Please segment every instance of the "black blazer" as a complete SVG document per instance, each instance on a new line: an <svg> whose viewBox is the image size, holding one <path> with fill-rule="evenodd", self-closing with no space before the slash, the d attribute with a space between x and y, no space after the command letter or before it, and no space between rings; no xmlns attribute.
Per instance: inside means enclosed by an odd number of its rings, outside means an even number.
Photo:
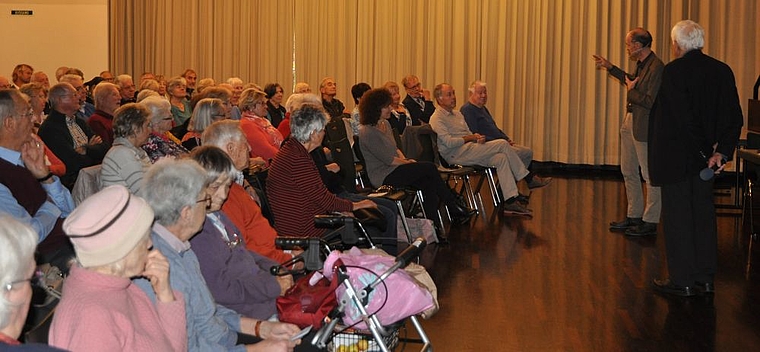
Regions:
<svg viewBox="0 0 760 352"><path fill-rule="evenodd" d="M66 124L65 115L55 110L51 110L50 114L42 124L39 129L38 134L47 146L66 166L66 172L61 178L62 184L71 190L77 178L80 169L101 163L110 146L107 142L92 146L86 146L86 153L83 155L76 152L74 148L74 141ZM95 134L83 119L76 118L76 122L84 132L89 140Z"/></svg>
<svg viewBox="0 0 760 352"><path fill-rule="evenodd" d="M414 120L424 121L425 123L429 123L430 118L435 111L435 107L432 101L425 100L425 106L423 110L420 106L411 96L407 95L403 101L403 104L409 112L413 119Z"/></svg>
<svg viewBox="0 0 760 352"><path fill-rule="evenodd" d="M713 155L713 145L716 145L715 150L731 159L740 135L743 119L733 72L728 65L704 54L699 50L692 50L671 62L664 67L660 89L650 114L649 127L648 160L651 181L655 185L669 184L679 182L696 175L707 166L707 159Z"/></svg>

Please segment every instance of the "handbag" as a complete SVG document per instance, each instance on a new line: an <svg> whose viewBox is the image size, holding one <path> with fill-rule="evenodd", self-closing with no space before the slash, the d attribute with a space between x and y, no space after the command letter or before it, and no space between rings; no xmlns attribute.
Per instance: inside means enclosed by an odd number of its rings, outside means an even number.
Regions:
<svg viewBox="0 0 760 352"><path fill-rule="evenodd" d="M295 283L284 295L277 298L276 303L279 319L282 322L291 323L303 328L311 326L315 329L319 328L323 325L324 319L331 310L337 306L337 302L335 291L338 285L338 280L329 280L317 271L312 273L299 279ZM336 265L342 265L342 263L336 263ZM314 281L313 285L310 281Z"/></svg>

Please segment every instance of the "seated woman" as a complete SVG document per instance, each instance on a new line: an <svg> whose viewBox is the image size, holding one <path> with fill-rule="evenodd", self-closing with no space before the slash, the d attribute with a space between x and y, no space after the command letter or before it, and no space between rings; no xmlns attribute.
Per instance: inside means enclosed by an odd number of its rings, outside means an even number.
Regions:
<svg viewBox="0 0 760 352"><path fill-rule="evenodd" d="M169 132L172 126L173 117L171 113L171 105L167 100L159 97L149 97L139 102L150 111L150 121L151 132L146 143L142 147L149 157L152 163L163 157L179 158L188 154L188 150L180 144L180 141Z"/></svg>
<svg viewBox="0 0 760 352"><path fill-rule="evenodd" d="M352 202L338 197L327 190L309 153L315 149L321 147L327 121L327 116L322 109L309 105L305 105L291 113L291 138L284 143L271 165L268 175L267 192L272 211L276 220L275 226L279 234L297 236L320 237L327 232L314 226L314 216L334 212L347 212L364 208L377 208L374 202L367 200Z"/></svg>
<svg viewBox="0 0 760 352"><path fill-rule="evenodd" d="M260 157L266 160L270 160L274 158L278 151L283 141L283 136L265 117L267 114L267 100L263 92L253 89L245 89L240 98L239 107L242 113L240 125L247 137L251 150L251 157Z"/></svg>
<svg viewBox="0 0 760 352"><path fill-rule="evenodd" d="M216 303L201 272L199 262L189 240L203 228L207 208L212 206L212 198L207 195L207 174L194 160L185 159L179 160L162 159L157 162L146 175L144 192L146 199L155 212L155 222L151 236L155 248L165 255L171 266L170 281L172 288L182 293L186 302L185 311L187 318L188 351L284 351L292 348L299 342L288 340L299 331L296 325L259 320L244 316ZM148 281L139 278L135 283L155 301L155 296ZM258 343L244 346L243 338L247 339L250 334L264 340Z"/></svg>
<svg viewBox="0 0 760 352"><path fill-rule="evenodd" d="M187 335L185 315L185 302L182 295L172 290L169 279L169 262L158 250L150 250L152 244L150 232L154 214L149 205L142 199L129 193L125 187L119 185L108 187L86 199L63 223L63 229L70 238L74 246L78 263L73 265L67 278L50 328L49 343L54 346L75 351L174 351L187 349ZM139 276L147 278L158 302L154 305L142 289L132 284L130 278Z"/></svg>
<svg viewBox="0 0 760 352"><path fill-rule="evenodd" d="M392 100L390 92L383 88L371 90L364 94L359 104L361 124L359 137L360 147L364 156L369 178L374 186L387 185L402 187L411 186L423 192L425 212L428 218L435 219L440 200L447 206L454 221L460 223L468 221L473 214L471 210L459 206L454 195L441 178L435 165L429 162L418 162L411 159L407 159L397 147L392 134L391 128L387 121L391 114L391 106Z"/></svg>
<svg viewBox="0 0 760 352"><path fill-rule="evenodd" d="M227 198L233 178L237 171L228 155L219 148L211 146L202 146L193 150L190 157L196 161L207 171L207 194L211 199L211 206L206 209L206 220L200 233L193 237L190 242L194 247L202 273L216 302L249 317L265 320L270 318L276 314L276 299L294 284L292 276L272 276L268 270L279 263L247 249L241 232L221 209Z"/></svg>
<svg viewBox="0 0 760 352"><path fill-rule="evenodd" d="M392 98L391 105L391 113L387 119L391 126L397 130L398 134L402 134L407 126L418 126L422 124L421 120L413 119L409 112L401 102L398 83L391 81L389 81L384 84L384 88L390 92Z"/></svg>
<svg viewBox="0 0 760 352"><path fill-rule="evenodd" d="M266 93L267 103L267 116L271 123L276 128L278 128L280 124L285 117L286 109L282 106L283 94L283 87L278 83L268 83L264 88L264 92Z"/></svg>
<svg viewBox="0 0 760 352"><path fill-rule="evenodd" d="M150 159L145 151L141 148L146 142L151 132L149 119L150 113L145 107L136 103L129 103L116 110L113 122L114 142L103 160L101 171L101 183L103 188L112 185L121 185L127 187L131 193L137 194L142 186L142 179L145 172L151 165Z"/></svg>
<svg viewBox="0 0 760 352"><path fill-rule="evenodd" d="M186 84L185 78L177 76L170 79L167 85L167 98L169 99L171 106L171 112L173 116L175 126L183 125L192 115L192 109L189 100L187 99Z"/></svg>
<svg viewBox="0 0 760 352"><path fill-rule="evenodd" d="M63 351L56 348L38 344L27 344L21 347L18 340L26 320L32 297L32 282L35 277L35 266L34 254L37 242L37 235L33 229L9 216L0 216L0 351Z"/></svg>
<svg viewBox="0 0 760 352"><path fill-rule="evenodd" d="M298 109L305 104L310 104L318 106L321 105L321 101L319 97L310 93L293 93L288 99L285 105L286 112L285 117L278 127L277 127L284 139L288 139L290 136L290 115L294 110Z"/></svg>
<svg viewBox="0 0 760 352"><path fill-rule="evenodd" d="M226 107L221 99L211 98L205 98L200 100L194 110L188 126L188 131L182 139L182 144L187 150L191 150L196 147L201 145L201 136L204 129L216 121L223 120L228 118L228 112Z"/></svg>

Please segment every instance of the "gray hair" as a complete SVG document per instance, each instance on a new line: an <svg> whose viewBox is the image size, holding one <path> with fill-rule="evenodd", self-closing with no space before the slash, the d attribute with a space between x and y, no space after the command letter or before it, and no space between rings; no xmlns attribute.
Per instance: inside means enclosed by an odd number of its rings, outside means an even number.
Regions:
<svg viewBox="0 0 760 352"><path fill-rule="evenodd" d="M145 79L147 80L143 80L140 84L139 90L152 90L157 92L159 88L159 84L157 80L153 79Z"/></svg>
<svg viewBox="0 0 760 352"><path fill-rule="evenodd" d="M291 95L288 99L285 104L285 108L287 112L292 112L300 108L305 105L310 105L321 106L322 104L320 99L317 95L310 93L296 93Z"/></svg>
<svg viewBox="0 0 760 352"><path fill-rule="evenodd" d="M402 84L405 88L406 89L410 89L408 88L407 88L409 81L410 81L414 79L418 81L419 81L419 78L415 75L406 75L402 80Z"/></svg>
<svg viewBox="0 0 760 352"><path fill-rule="evenodd" d="M185 85L185 87L187 83L185 78L183 77L178 76L170 79L167 83L167 90L174 88L176 86L181 85Z"/></svg>
<svg viewBox="0 0 760 352"><path fill-rule="evenodd" d="M66 82L61 82L56 84L51 87L48 96L48 100L50 104L53 109L57 108L59 98L65 95L69 92L69 89L76 93L76 89L70 84Z"/></svg>
<svg viewBox="0 0 760 352"><path fill-rule="evenodd" d="M216 146L209 145L205 145L194 148L190 154L190 158L199 163L207 172L207 182L210 184L217 180L222 175L226 175L229 179L234 180L238 172L233 163L229 155L223 150Z"/></svg>
<svg viewBox="0 0 760 352"><path fill-rule="evenodd" d="M307 93L311 92L311 89L308 83L303 82L299 82L295 85L293 93Z"/></svg>
<svg viewBox="0 0 760 352"><path fill-rule="evenodd" d="M118 94L119 87L112 83L106 82L102 82L96 86L93 91L93 96L94 104L96 108L100 108L105 100L109 94L109 90L115 89Z"/></svg>
<svg viewBox="0 0 760 352"><path fill-rule="evenodd" d="M33 265L34 253L38 239L37 233L28 225L18 221L11 217L12 216L0 216L0 330L5 328L10 324L10 320L13 310L26 308L15 302L8 301L6 293L7 285L15 281L27 279L25 276L30 269L30 265Z"/></svg>
<svg viewBox="0 0 760 352"><path fill-rule="evenodd" d="M144 89L139 91L136 98L136 102L140 102L149 97L160 97L160 95L157 91L150 89Z"/></svg>
<svg viewBox="0 0 760 352"><path fill-rule="evenodd" d="M162 119L166 117L172 117L171 110L171 105L169 101L158 96L150 96L140 101L140 105L141 104L147 108L150 112L151 123L154 124L160 123Z"/></svg>
<svg viewBox="0 0 760 352"><path fill-rule="evenodd" d="M81 76L73 74L66 74L60 78L59 82L64 82L69 83L73 86L75 82L85 83Z"/></svg>
<svg viewBox="0 0 760 352"><path fill-rule="evenodd" d="M294 110L291 114L291 119L290 123L291 131L291 136L301 143L306 143L309 139L312 133L322 130L326 126L327 120L326 112L320 107L309 105L305 105L298 109Z"/></svg>
<svg viewBox="0 0 760 352"><path fill-rule="evenodd" d="M140 196L144 198L154 211L156 222L164 226L169 226L174 224L179 220L182 208L195 205L198 197L208 185L206 171L195 161L187 158L178 160L163 158L154 163L144 177L144 184Z"/></svg>
<svg viewBox="0 0 760 352"><path fill-rule="evenodd" d="M486 83L479 80L476 80L472 82L468 89L468 90L471 94L474 93L476 88L481 87L486 87Z"/></svg>
<svg viewBox="0 0 760 352"><path fill-rule="evenodd" d="M229 120L223 120L215 122L205 129L202 135L202 139L203 145L208 145L217 147L226 150L226 145L231 142L247 141L244 133L240 127L239 121Z"/></svg>
<svg viewBox="0 0 760 352"><path fill-rule="evenodd" d="M120 107L114 112L113 125L113 129L114 137L120 137L124 138L136 135L140 131L150 115L150 111L140 104L134 103L129 103Z"/></svg>
<svg viewBox="0 0 760 352"><path fill-rule="evenodd" d="M241 95L238 102L238 106L241 111L252 111L256 104L266 100L266 94L263 92L254 88L250 88L244 90Z"/></svg>
<svg viewBox="0 0 760 352"><path fill-rule="evenodd" d="M234 86L235 84L239 84L242 85L243 83L242 79L241 79L238 77L231 77L227 79L226 83L227 83Z"/></svg>
<svg viewBox="0 0 760 352"><path fill-rule="evenodd" d="M442 96L442 91L444 86L450 86L449 84L445 83L441 83L437 85L434 88L433 94L436 99L436 100L441 98Z"/></svg>
<svg viewBox="0 0 760 352"><path fill-rule="evenodd" d="M219 119L218 117L223 115L226 117L222 100L214 98L205 98L200 100L193 111L188 127L188 131L192 131L202 133L206 128Z"/></svg>
<svg viewBox="0 0 760 352"><path fill-rule="evenodd" d="M16 112L16 102L25 99L18 90L14 89L0 89L0 128L2 128L2 123L5 119L13 116Z"/></svg>
<svg viewBox="0 0 760 352"><path fill-rule="evenodd" d="M677 44L682 51L687 52L696 49L700 49L704 47L704 29L696 22L689 20L684 20L675 24L671 31L671 38L673 42Z"/></svg>
<svg viewBox="0 0 760 352"><path fill-rule="evenodd" d="M126 74L122 74L115 77L114 82L119 88L120 89L124 88L124 86L125 82L129 80L134 82L131 76Z"/></svg>

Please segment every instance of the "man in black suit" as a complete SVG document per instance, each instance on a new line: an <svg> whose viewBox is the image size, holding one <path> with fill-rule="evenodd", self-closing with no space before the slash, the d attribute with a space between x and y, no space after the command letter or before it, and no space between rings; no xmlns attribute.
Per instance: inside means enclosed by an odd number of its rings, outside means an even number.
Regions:
<svg viewBox="0 0 760 352"><path fill-rule="evenodd" d="M661 86L651 113L649 124L649 167L652 183L661 186L662 213L669 279L654 279L653 286L656 291L679 296L693 296L697 290L706 293L714 292L714 278L717 267L717 229L713 195L712 172L700 173L706 168L714 168L715 172L722 170L727 159L733 155L743 123L743 119L733 73L729 66L702 53L704 42L704 30L696 22L686 20L676 23L671 32L672 48L675 59L664 67Z"/></svg>
<svg viewBox="0 0 760 352"><path fill-rule="evenodd" d="M60 179L67 188L72 188L78 176L80 169L101 163L103 158L110 147L109 143L104 143L100 137L94 133L84 120L76 116L80 105L79 95L72 85L68 83L59 83L50 88L49 99L52 108L50 114L40 127L38 134L48 147L66 166L66 174Z"/></svg>
<svg viewBox="0 0 760 352"><path fill-rule="evenodd" d="M408 75L402 79L402 84L404 87L407 95L403 101L403 104L409 112L413 120L419 120L429 124L430 118L436 109L430 97L430 91L423 88L418 77L413 75Z"/></svg>

